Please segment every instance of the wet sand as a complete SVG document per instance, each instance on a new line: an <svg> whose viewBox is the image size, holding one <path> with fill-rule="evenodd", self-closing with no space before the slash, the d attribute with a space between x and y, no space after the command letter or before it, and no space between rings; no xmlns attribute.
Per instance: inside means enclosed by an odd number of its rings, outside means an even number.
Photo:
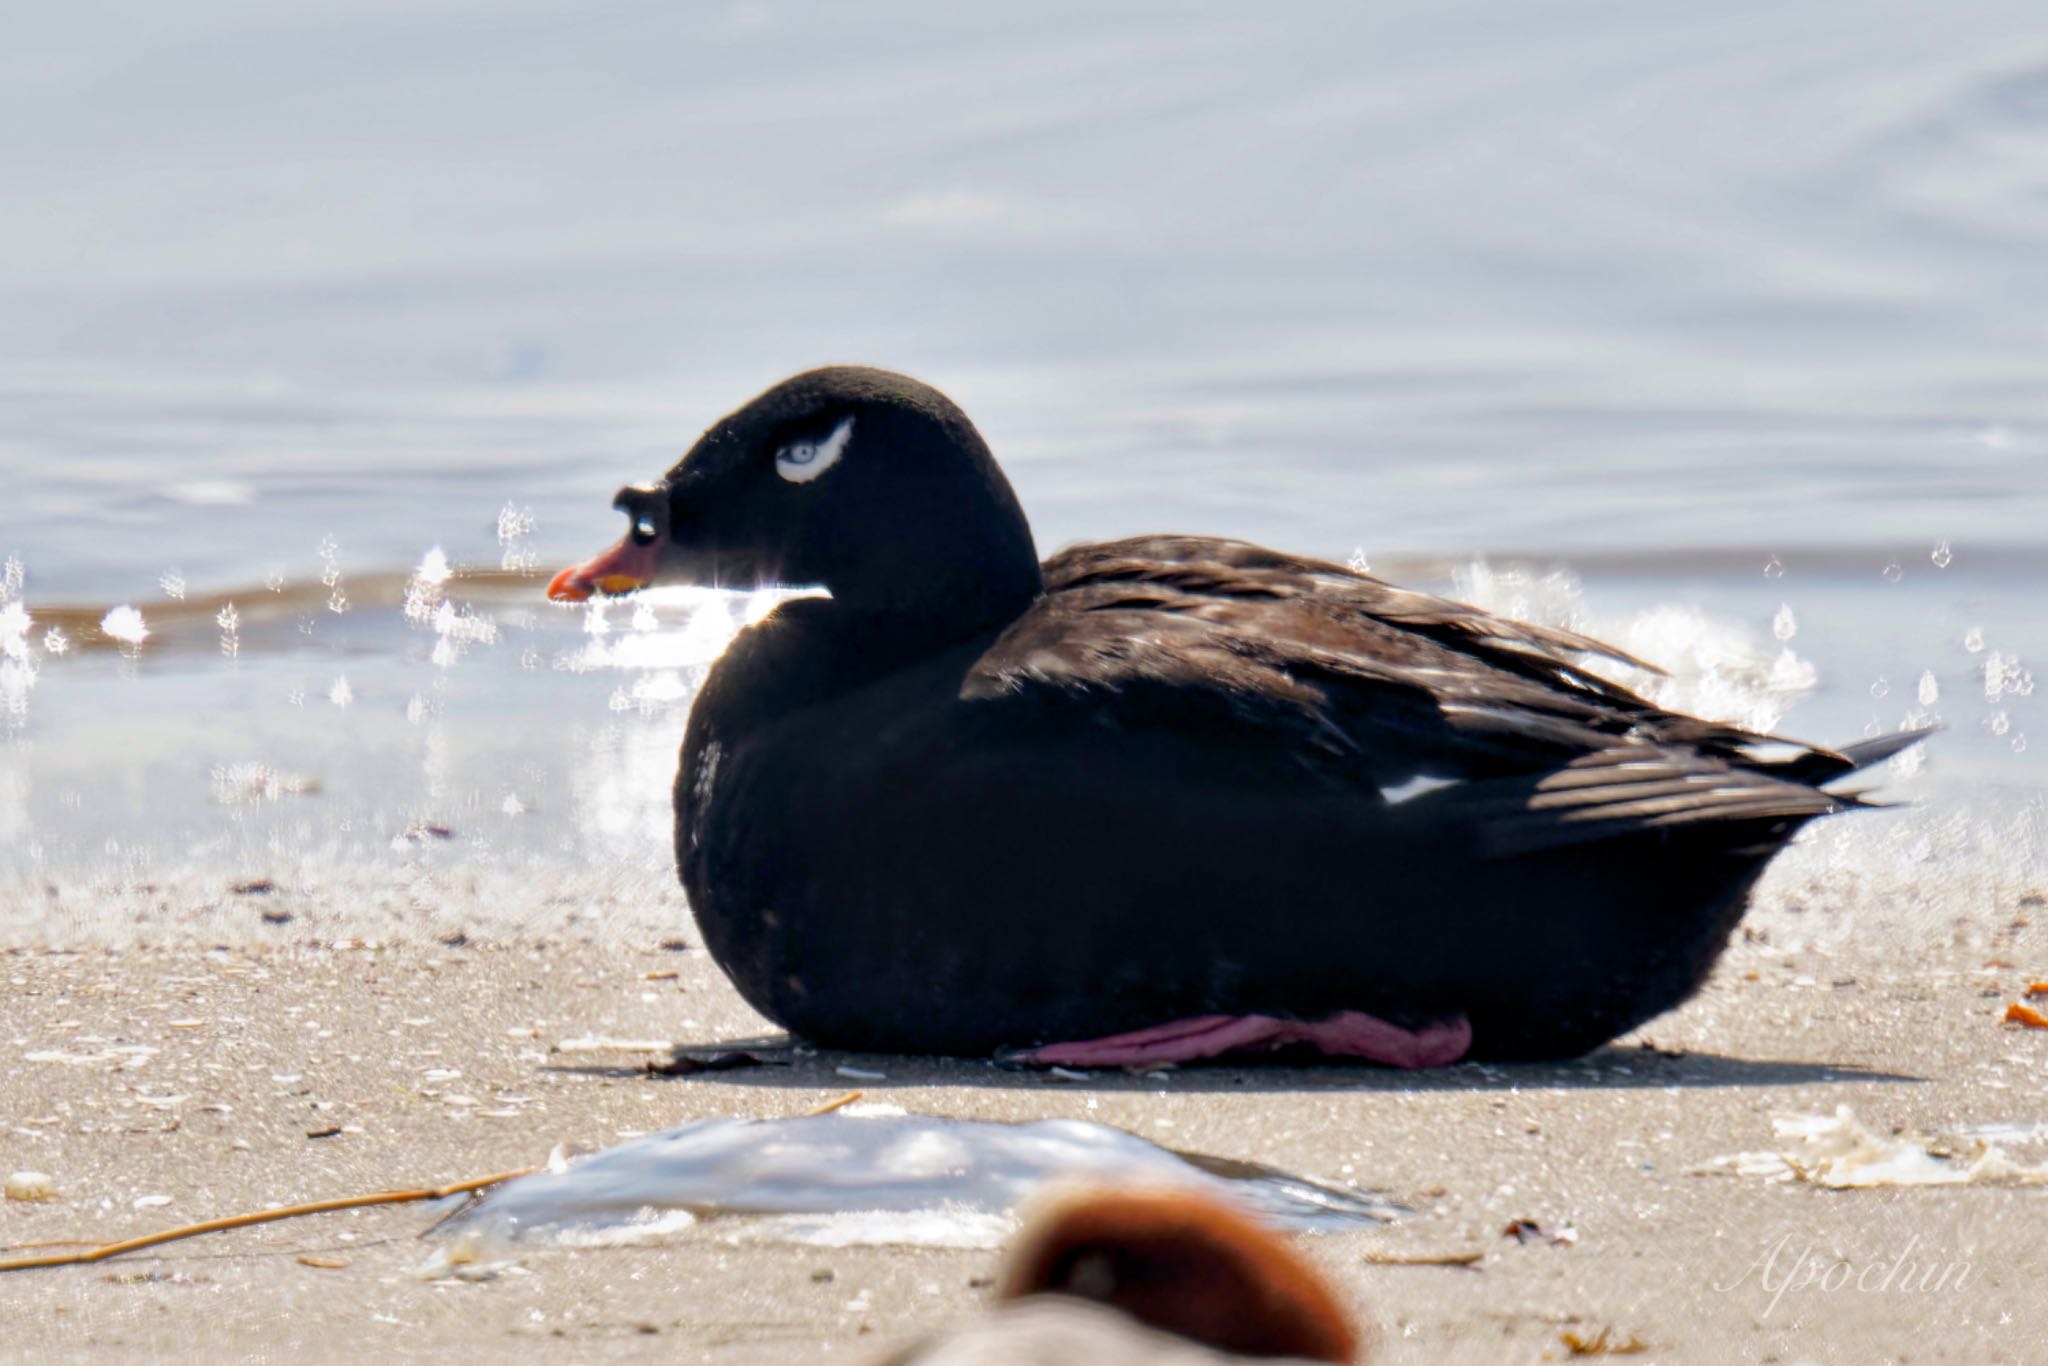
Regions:
<svg viewBox="0 0 2048 1366"><path fill-rule="evenodd" d="M798 1114L853 1087L913 1111L988 1118L1079 1117L1120 1126L1165 1145L1270 1162L1302 1174L1384 1190L1417 1212L1387 1228L1302 1241L1371 1328L1378 1362L1565 1360L1564 1334L1646 1344L1645 1361L2040 1361L2048 1351L2048 1243L2039 1235L2048 1188L2004 1185L1838 1190L1687 1170L1725 1153L1779 1147L1771 1116L1848 1107L1880 1134L1900 1126L1965 1145L1970 1127L2048 1120L2048 1034L2000 1024L2006 1005L2048 969L2048 910L2025 888L1901 941L1854 941L1825 955L1783 948L1788 892L1761 910L1699 999L1580 1063L1401 1075L1351 1068L1220 1068L1064 1081L958 1061L766 1053L790 1065L665 1078L644 1075L644 1053L579 1051L574 1040L709 1044L768 1033L698 948L663 947L658 923L686 924L675 896L629 880L599 890L575 935L503 932L515 886L435 884L438 917L405 914L423 888L388 886L393 932L381 942L325 937L322 918L348 909L360 927L374 888L301 886L234 894L216 877L138 888L60 886L42 893L54 905L127 897L152 909L148 936L54 948L16 930L0 958L9 998L0 1110L4 1166L53 1175L58 1202L0 1204L0 1243L115 1238L269 1205L455 1181L542 1162L556 1143L604 1142L705 1116ZM703 1224L661 1247L580 1251L531 1247L520 1273L477 1284L423 1280L437 1208L414 1205L327 1214L207 1237L96 1265L0 1277L10 1356L38 1360L444 1358L850 1361L978 1310L998 1254L909 1248L823 1248L737 1242ZM1576 1231L1575 1243L1503 1236L1521 1220ZM1477 1250L1474 1268L1383 1264ZM883 1081L842 1077L840 1065L886 1073Z"/></svg>

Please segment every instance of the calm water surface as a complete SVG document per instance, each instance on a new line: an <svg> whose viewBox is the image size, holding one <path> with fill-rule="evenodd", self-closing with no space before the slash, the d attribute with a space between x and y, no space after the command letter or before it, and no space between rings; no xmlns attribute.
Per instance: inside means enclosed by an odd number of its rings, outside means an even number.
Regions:
<svg viewBox="0 0 2048 1366"><path fill-rule="evenodd" d="M827 5L360 4L330 15L199 0L178 6L40 6L11 20L0 86L0 558L0 878L334 858L526 860L566 869L661 865L675 740L702 667L758 603L681 593L596 614L547 605L527 572L575 559L616 534L610 491L663 470L705 424L788 371L832 360L890 364L938 382L975 415L1019 486L1043 545L1151 529L1223 532L1339 558L1610 634L1674 668L1668 699L1830 741L1932 717L1950 727L1928 756L1884 775L1925 821L2039 811L2048 733L2028 672L2048 656L2048 14L2036 4L1408 4L1249 11L1240 6L904 8L892 23ZM129 605L150 634L120 644L100 624Z"/></svg>

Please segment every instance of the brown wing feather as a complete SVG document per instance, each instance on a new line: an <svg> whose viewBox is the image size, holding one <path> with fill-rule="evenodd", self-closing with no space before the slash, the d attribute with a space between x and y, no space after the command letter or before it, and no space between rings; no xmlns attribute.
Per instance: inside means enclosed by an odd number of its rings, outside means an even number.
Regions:
<svg viewBox="0 0 2048 1366"><path fill-rule="evenodd" d="M1501 788L1500 834L1509 842L1542 844L1687 824L1804 819L1854 802L1812 787L1815 777L1851 765L1829 751L1671 712L1586 669L1578 660L1592 654L1647 669L1626 653L1574 633L1509 620L1460 603L1405 590L1333 563L1284 555L1248 543L1187 536L1152 536L1073 547L1045 563L1046 597L998 640L968 675L963 697L1025 699L1122 725L1252 728L1329 777L1382 789L1420 774L1450 778L1529 778ZM1765 764L1746 752L1758 744L1792 745L1793 757Z"/></svg>

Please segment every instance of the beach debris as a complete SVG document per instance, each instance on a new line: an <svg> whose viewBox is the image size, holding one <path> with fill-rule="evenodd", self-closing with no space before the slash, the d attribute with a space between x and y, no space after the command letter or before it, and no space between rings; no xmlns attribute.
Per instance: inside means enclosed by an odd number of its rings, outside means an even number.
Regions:
<svg viewBox="0 0 2048 1366"><path fill-rule="evenodd" d="M259 916L263 923L274 925L281 925L290 923L294 918L291 912L275 908L265 908Z"/></svg>
<svg viewBox="0 0 2048 1366"><path fill-rule="evenodd" d="M674 952L688 951L692 946L687 940L672 937L663 939L657 944L657 948L663 951Z"/></svg>
<svg viewBox="0 0 2048 1366"><path fill-rule="evenodd" d="M1502 1229L1502 1236L1513 1240L1519 1244L1539 1243L1565 1247L1575 1246L1579 1240L1579 1233L1570 1221L1558 1226L1546 1226L1535 1220L1518 1217Z"/></svg>
<svg viewBox="0 0 2048 1366"><path fill-rule="evenodd" d="M1378 1251L1367 1252L1363 1260L1369 1265L1390 1266L1410 1266L1473 1267L1483 1261L1484 1251L1474 1249L1454 1252L1406 1254Z"/></svg>
<svg viewBox="0 0 2048 1366"><path fill-rule="evenodd" d="M182 1272L149 1271L130 1273L110 1273L99 1278L106 1283L116 1285L166 1285L191 1286L211 1283L211 1278Z"/></svg>
<svg viewBox="0 0 2048 1366"><path fill-rule="evenodd" d="M1604 1326L1588 1339L1570 1330L1560 1334L1560 1341L1572 1357L1642 1354L1650 1350L1649 1344L1632 1335L1625 1338L1616 1338L1612 1326Z"/></svg>
<svg viewBox="0 0 2048 1366"><path fill-rule="evenodd" d="M125 1071L144 1067L159 1050L149 1045L110 1045L97 1052L70 1053L60 1049L31 1050L23 1055L25 1061L35 1063L57 1063L76 1066L87 1066L105 1063L115 1064L110 1070Z"/></svg>
<svg viewBox="0 0 2048 1366"><path fill-rule="evenodd" d="M0 1260L0 1273L90 1263L205 1234L338 1210L443 1199L457 1194L471 1194L533 1173L536 1168L525 1168L431 1188L398 1190L298 1204L228 1216L113 1242L85 1245L78 1251Z"/></svg>
<svg viewBox="0 0 2048 1366"><path fill-rule="evenodd" d="M131 1203L131 1207L138 1210L164 1207L172 1203L172 1196L160 1194L149 1194L134 1198Z"/></svg>
<svg viewBox="0 0 2048 1366"><path fill-rule="evenodd" d="M261 763L245 762L229 765L215 765L211 771L212 797L219 805L250 805L277 800L283 797L318 794L323 788L319 779L280 773Z"/></svg>
<svg viewBox="0 0 2048 1366"><path fill-rule="evenodd" d="M338 1259L306 1255L300 1255L294 1259L300 1265L318 1269L346 1269L350 1263Z"/></svg>
<svg viewBox="0 0 2048 1366"><path fill-rule="evenodd" d="M319 1140L338 1136L344 1132L341 1125L334 1125L314 1130L306 1131L306 1137L310 1140Z"/></svg>
<svg viewBox="0 0 2048 1366"><path fill-rule="evenodd" d="M643 980L650 981L676 981L680 976L680 972L676 970L665 970L663 971L650 971L643 974Z"/></svg>
<svg viewBox="0 0 2048 1366"><path fill-rule="evenodd" d="M2048 982L2035 981L2029 984L2023 993L2026 998L2032 999L2048 995Z"/></svg>
<svg viewBox="0 0 2048 1366"><path fill-rule="evenodd" d="M2016 1002L2009 1005L2002 1022L2008 1024L2016 1024L2037 1029L2048 1029L2048 1017L2039 1010L2022 1002Z"/></svg>
<svg viewBox="0 0 2048 1366"><path fill-rule="evenodd" d="M263 877L232 883L229 891L237 895L267 895L277 890L274 879Z"/></svg>
<svg viewBox="0 0 2048 1366"><path fill-rule="evenodd" d="M7 1200L31 1203L48 1203L58 1199L59 1195L55 1180L47 1173L29 1170L20 1170L7 1175L4 1185L4 1196Z"/></svg>
<svg viewBox="0 0 2048 1366"><path fill-rule="evenodd" d="M454 830L447 825L434 822L414 822L406 827L392 840L392 848L397 849L402 848L408 843L416 845L425 843L430 839L446 841L454 837Z"/></svg>
<svg viewBox="0 0 2048 1366"><path fill-rule="evenodd" d="M430 1281L456 1280L473 1283L487 1282L509 1274L526 1274L515 1257L487 1255L493 1251L484 1238L473 1232L457 1235L437 1248L414 1272L420 1279Z"/></svg>
<svg viewBox="0 0 2048 1366"><path fill-rule="evenodd" d="M671 1052L675 1046L670 1040L634 1040L603 1036L585 1036L561 1041L553 1046L553 1052L562 1053L616 1052Z"/></svg>
<svg viewBox="0 0 2048 1366"><path fill-rule="evenodd" d="M662 1221L679 1212L693 1216L684 1228L710 1222L730 1236L819 1246L898 1245L972 1248L997 1246L1011 1233L1019 1203L1058 1184L1081 1181L1190 1190L1235 1203L1266 1223L1296 1229L1339 1229L1387 1221L1403 1210L1373 1193L1318 1182L1257 1163L1175 1152L1121 1130L1073 1119L1013 1124L909 1114L849 1103L828 1113L776 1120L708 1119L614 1145L571 1165L504 1186L450 1222L505 1238L546 1237L584 1247L633 1242L679 1227Z"/></svg>
<svg viewBox="0 0 2048 1366"><path fill-rule="evenodd" d="M648 1074L654 1076L688 1076L703 1072L727 1071L755 1067L788 1066L788 1061L766 1059L746 1051L728 1050L707 1056L678 1055L664 1062L649 1061L644 1065Z"/></svg>
<svg viewBox="0 0 2048 1366"><path fill-rule="evenodd" d="M840 1065L835 1068L835 1074L846 1079L862 1081L879 1081L887 1079L887 1074L881 1070L866 1069L848 1065Z"/></svg>
<svg viewBox="0 0 2048 1366"><path fill-rule="evenodd" d="M2029 1166L2013 1161L2004 1152L1980 1138L1972 1142L1967 1153L1952 1153L1944 1146L1901 1135L1880 1135L1868 1129L1845 1104L1831 1116L1781 1115L1773 1121L1778 1136L1799 1141L1785 1151L1749 1151L1719 1156L1688 1169L1688 1174L1706 1175L1730 1173L1776 1182L1804 1181L1831 1189L1926 1185L2048 1183L2048 1166Z"/></svg>

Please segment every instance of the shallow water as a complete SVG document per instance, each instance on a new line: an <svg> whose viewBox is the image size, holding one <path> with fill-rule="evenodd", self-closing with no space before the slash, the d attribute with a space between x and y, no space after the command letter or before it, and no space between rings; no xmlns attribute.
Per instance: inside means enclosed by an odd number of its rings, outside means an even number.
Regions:
<svg viewBox="0 0 2048 1366"><path fill-rule="evenodd" d="M1340 558L1362 548L1381 572L1587 627L1674 669L1667 700L1833 742L1932 716L1949 730L1881 776L1919 811L1823 825L1823 847L1972 822L1969 860L2040 864L2008 836L2048 792L2048 733L2027 672L2048 657L2048 387L2048 18L2031 3L1674 7L1415 4L1260 14L1221 4L1113 14L1060 4L1014 15L927 5L877 25L822 4L620 8L574 24L542 6L362 5L333 17L202 0L112 23L91 8L39 7L0 62L0 150L11 186L0 241L0 552L21 566L0 597L0 878L330 861L658 871L667 860L667 786L687 699L721 638L761 605L686 594L593 616L542 602L536 577L614 536L613 487L660 472L708 421L789 370L832 359L892 364L939 382L977 417L1018 485L1043 545L1158 528L1219 532Z"/></svg>
<svg viewBox="0 0 2048 1366"><path fill-rule="evenodd" d="M906 1114L891 1107L867 1107L872 1113L841 1112L779 1120L705 1120L624 1142L498 1187L441 1231L506 1239L545 1237L582 1246L639 1241L676 1232L699 1220L718 1219L724 1234L830 1245L897 1243L948 1246L997 1246L1014 1230L1013 1211L1062 1183L1189 1188L1232 1203L1281 1229L1325 1231L1381 1224L1407 1211L1374 1194L1319 1183L1256 1163L1172 1152L1114 1127L1076 1120L1000 1123Z"/></svg>

